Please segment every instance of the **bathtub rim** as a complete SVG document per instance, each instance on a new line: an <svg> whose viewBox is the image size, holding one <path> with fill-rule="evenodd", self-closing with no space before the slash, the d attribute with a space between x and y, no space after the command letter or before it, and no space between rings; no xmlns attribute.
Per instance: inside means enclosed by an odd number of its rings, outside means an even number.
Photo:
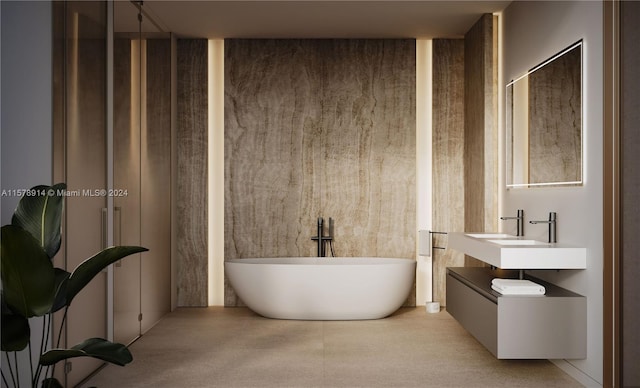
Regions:
<svg viewBox="0 0 640 388"><path fill-rule="evenodd" d="M418 262L414 259L406 258L376 257L365 256L361 257L310 257L280 257L258 258L254 257L248 258L225 259L224 264L230 263L266 265L330 265L410 265L414 265Z"/></svg>

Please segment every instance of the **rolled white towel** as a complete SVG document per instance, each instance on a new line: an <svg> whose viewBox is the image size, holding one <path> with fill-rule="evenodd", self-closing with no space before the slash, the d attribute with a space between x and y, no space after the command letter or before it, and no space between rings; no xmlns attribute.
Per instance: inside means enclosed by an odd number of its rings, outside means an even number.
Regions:
<svg viewBox="0 0 640 388"><path fill-rule="evenodd" d="M541 285L529 280L509 279L503 279L497 278L492 280L492 289L504 295L543 295L546 293L546 289Z"/></svg>

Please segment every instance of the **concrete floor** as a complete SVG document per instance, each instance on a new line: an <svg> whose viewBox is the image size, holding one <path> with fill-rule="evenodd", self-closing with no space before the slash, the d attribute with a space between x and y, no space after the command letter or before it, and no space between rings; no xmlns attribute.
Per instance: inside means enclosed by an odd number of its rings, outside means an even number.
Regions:
<svg viewBox="0 0 640 388"><path fill-rule="evenodd" d="M265 319L244 308L181 308L170 314L130 347L135 361L124 367L108 365L83 386L100 388L167 387L546 387L581 387L579 383L547 360L497 360L446 312L427 314L423 308L402 308L387 319L368 321L293 321Z"/></svg>

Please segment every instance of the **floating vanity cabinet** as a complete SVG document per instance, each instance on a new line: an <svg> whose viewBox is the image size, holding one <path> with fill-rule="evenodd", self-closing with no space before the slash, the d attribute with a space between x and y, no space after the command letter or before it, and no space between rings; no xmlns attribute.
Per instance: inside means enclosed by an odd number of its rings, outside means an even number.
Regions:
<svg viewBox="0 0 640 388"><path fill-rule="evenodd" d="M586 359L586 298L570 291L535 278L530 279L546 288L546 295L524 296L502 295L491 289L491 281L495 278L518 278L518 271L494 269L478 267L447 268L447 310L458 322L499 359Z"/></svg>

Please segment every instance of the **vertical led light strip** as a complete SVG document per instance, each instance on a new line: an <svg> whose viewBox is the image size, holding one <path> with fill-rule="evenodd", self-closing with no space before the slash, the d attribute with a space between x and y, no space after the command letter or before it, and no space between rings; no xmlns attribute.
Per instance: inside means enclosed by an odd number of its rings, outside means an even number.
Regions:
<svg viewBox="0 0 640 388"><path fill-rule="evenodd" d="M224 306L224 301L224 39L210 39L208 43L208 306Z"/></svg>
<svg viewBox="0 0 640 388"><path fill-rule="evenodd" d="M505 132L506 118L505 108L506 102L506 91L504 86L503 73L503 33L504 29L503 16L502 12L493 13L497 18L497 23L495 24L497 28L497 65L498 69L497 74L497 85L496 89L497 97L497 110L498 118L497 123L498 137L497 148L498 156L497 158L498 168L497 210L499 214L503 214L503 202L506 189L507 180L506 175L506 136ZM498 226L498 231L502 231L502 224Z"/></svg>
<svg viewBox="0 0 640 388"><path fill-rule="evenodd" d="M178 172L177 161L177 38L175 34L171 33L171 75L170 86L171 90L170 94L171 124L171 197L171 260L170 266L171 268L171 312L177 308L177 268L176 258L178 257L177 238L177 180L177 170Z"/></svg>
<svg viewBox="0 0 640 388"><path fill-rule="evenodd" d="M78 12L73 12L71 19L71 27L72 31L70 39L70 59L67 65L68 66L67 73L69 80L66 93L68 97L68 111L66 112L67 140L67 149L73 149L78 146L79 118L78 86L79 56L79 16ZM67 170L67 166L65 164L65 177L68 177Z"/></svg>
<svg viewBox="0 0 640 388"><path fill-rule="evenodd" d="M130 44L130 95L129 93L130 103L128 140L129 146L127 152L126 159L133 161L138 161L140 157L140 148L141 116L142 112L141 103L141 87L142 83L141 78L141 66L140 61L141 39L131 39Z"/></svg>
<svg viewBox="0 0 640 388"><path fill-rule="evenodd" d="M107 135L106 139L107 143L107 189L112 189L114 184L113 157L113 152L114 146L113 142L114 126L114 63L114 4L110 0L107 4L107 32L106 36L107 50L106 73L106 115ZM113 265L109 265L107 269L107 340L114 341L114 270ZM114 200L112 196L107 196L107 246L114 246L113 225L113 216Z"/></svg>
<svg viewBox="0 0 640 388"><path fill-rule="evenodd" d="M432 230L431 218L432 212L432 149L431 143L432 135L432 41L428 39L416 39L416 191L416 252L419 252L419 241L418 230ZM416 305L423 305L428 301L432 301L432 293L431 289L432 275L431 257L417 256L416 285Z"/></svg>

